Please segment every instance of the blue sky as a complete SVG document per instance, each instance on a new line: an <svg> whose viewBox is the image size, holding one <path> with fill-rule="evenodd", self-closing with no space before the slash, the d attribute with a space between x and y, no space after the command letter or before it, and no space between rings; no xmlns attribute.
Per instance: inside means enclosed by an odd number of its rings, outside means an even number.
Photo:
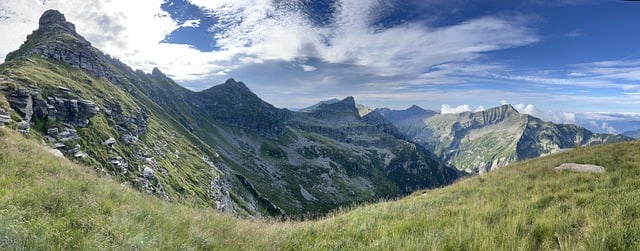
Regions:
<svg viewBox="0 0 640 251"><path fill-rule="evenodd" d="M37 28L37 19L45 9L58 8L93 45L135 68L149 72L155 66L187 88L201 90L222 82L231 77L244 82L263 99L279 107L304 107L326 99L354 96L358 102L374 107L406 108L413 104L443 112L475 111L509 102L524 111L559 122L574 122L576 113L595 112L640 112L640 30L635 28L640 21L640 2L593 0L523 0L519 1L469 0L237 0L146 0L138 1L116 0L50 0L42 1L4 0L0 3L0 32L11 35L0 42L0 57L17 48L31 31Z"/></svg>

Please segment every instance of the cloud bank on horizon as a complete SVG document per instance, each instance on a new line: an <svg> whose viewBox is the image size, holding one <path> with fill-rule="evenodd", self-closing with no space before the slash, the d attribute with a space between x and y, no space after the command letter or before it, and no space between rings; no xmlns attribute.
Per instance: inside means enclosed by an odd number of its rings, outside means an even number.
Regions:
<svg viewBox="0 0 640 251"><path fill-rule="evenodd" d="M599 111L622 112L636 111L640 102L640 53L636 47L640 40L640 33L622 28L640 20L636 13L640 4L619 2L605 3L587 1L535 1L391 0L216 0L143 0L139 1L109 0L84 1L76 0L0 1L0 32L11 35L0 40L0 58L19 47L28 33L37 28L37 19L45 9L59 9L94 46L136 68L148 71L157 66L180 84L195 90L201 90L233 77L244 82L261 97L279 107L304 107L319 101L335 97L354 96L361 102L376 107L401 108L416 104L426 107L441 107L442 111L480 110L506 99L518 104L535 104L536 110L561 110L571 112ZM555 120L570 121L570 115L559 113Z"/></svg>

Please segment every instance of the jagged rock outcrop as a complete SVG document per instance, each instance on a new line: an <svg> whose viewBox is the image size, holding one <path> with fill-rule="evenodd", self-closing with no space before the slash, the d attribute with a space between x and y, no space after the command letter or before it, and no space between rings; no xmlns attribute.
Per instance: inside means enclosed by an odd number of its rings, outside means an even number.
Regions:
<svg viewBox="0 0 640 251"><path fill-rule="evenodd" d="M45 114L49 120L58 120L79 127L85 127L89 124L89 119L98 113L99 109L93 101L69 99L54 97L47 97L47 112L45 112L43 108L41 113L43 118ZM39 108L43 106L38 106Z"/></svg>
<svg viewBox="0 0 640 251"><path fill-rule="evenodd" d="M9 61L17 57L35 55L50 59L64 61L70 65L84 70L98 77L104 77L115 83L119 82L115 74L108 67L108 61L114 60L106 56L98 50L92 47L91 43L75 32L75 25L67 21L63 14L56 10L47 10L41 17L39 21L39 28L27 37L26 41L19 50L7 54L5 61Z"/></svg>
<svg viewBox="0 0 640 251"><path fill-rule="evenodd" d="M63 14L56 10L46 10L41 16L39 20L39 29L43 29L43 31L52 33L55 32L59 32L58 29L63 29L65 32L76 33L75 26L73 23L67 21Z"/></svg>
<svg viewBox="0 0 640 251"><path fill-rule="evenodd" d="M109 104L105 110L106 116L114 121L116 126L115 126L120 136L120 140L123 144L127 145L137 141L140 137L146 133L148 128L148 120L149 118L146 112L142 111L132 113L131 110L127 116L119 103Z"/></svg>
<svg viewBox="0 0 640 251"><path fill-rule="evenodd" d="M87 127L90 118L96 115L99 110L95 102L87 100L69 99L49 96L45 99L38 88L31 88L29 89L21 87L14 91L7 92L10 106L14 110L26 121L31 121L34 117L38 119L58 121L75 126L82 127Z"/></svg>

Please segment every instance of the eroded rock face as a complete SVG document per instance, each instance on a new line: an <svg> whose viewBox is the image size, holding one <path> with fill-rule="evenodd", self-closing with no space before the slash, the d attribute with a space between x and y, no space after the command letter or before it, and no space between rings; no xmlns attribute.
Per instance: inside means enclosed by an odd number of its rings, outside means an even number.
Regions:
<svg viewBox="0 0 640 251"><path fill-rule="evenodd" d="M27 36L27 41L33 41L36 43L28 44L26 43L21 46L20 50L7 54L6 61L22 56L38 55L45 58L63 61L72 66L85 70L93 75L106 78L115 83L119 83L117 77L109 68L106 61L112 60L101 52L92 47L91 43L81 36L77 34L73 23L67 21L63 14L56 10L47 10L41 17L39 21L39 28L31 34ZM112 63L117 64L114 59Z"/></svg>
<svg viewBox="0 0 640 251"><path fill-rule="evenodd" d="M56 10L47 10L42 15L39 20L39 28L47 27L51 30L56 28L60 29L64 29L66 31L75 33L75 26L73 23L67 22L63 14Z"/></svg>
<svg viewBox="0 0 640 251"><path fill-rule="evenodd" d="M54 97L48 97L46 102L47 106L47 115L49 119L62 121L79 127L87 127L90 118L97 114L99 109L94 102L86 100L67 99Z"/></svg>
<svg viewBox="0 0 640 251"><path fill-rule="evenodd" d="M30 89L20 88L9 94L8 100L11 108L17 112L25 121L30 122L34 117L44 120L55 120L75 126L84 127L88 125L90 118L97 114L99 109L94 102L87 100L80 100L55 97L47 97L46 100L42 97L39 89L35 88Z"/></svg>
<svg viewBox="0 0 640 251"><path fill-rule="evenodd" d="M127 116L118 102L107 107L105 113L108 117L114 120L116 127L120 136L119 140L124 144L128 145L138 141L139 137L147 132L148 122L149 117L144 111L134 112L129 111L131 114Z"/></svg>

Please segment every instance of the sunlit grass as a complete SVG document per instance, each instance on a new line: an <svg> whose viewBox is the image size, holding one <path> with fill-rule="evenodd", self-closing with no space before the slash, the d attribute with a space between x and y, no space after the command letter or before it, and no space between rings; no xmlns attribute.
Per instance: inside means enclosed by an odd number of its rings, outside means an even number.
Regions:
<svg viewBox="0 0 640 251"><path fill-rule="evenodd" d="M206 207L191 207L164 202L150 195L142 194L108 179L97 177L91 168L83 167L49 154L46 149L7 129L0 129L0 249L147 249L316 250L535 250L539 249L590 250L634 250L640 246L640 201L637 194L640 188L640 142L635 142L578 149L543 158L517 163L511 166L485 175L465 179L445 188L417 192L403 199L338 211L320 220L297 222L283 222L266 219L240 219L217 213ZM603 174L578 173L553 171L553 167L566 162L588 163L604 166L608 171Z"/></svg>

